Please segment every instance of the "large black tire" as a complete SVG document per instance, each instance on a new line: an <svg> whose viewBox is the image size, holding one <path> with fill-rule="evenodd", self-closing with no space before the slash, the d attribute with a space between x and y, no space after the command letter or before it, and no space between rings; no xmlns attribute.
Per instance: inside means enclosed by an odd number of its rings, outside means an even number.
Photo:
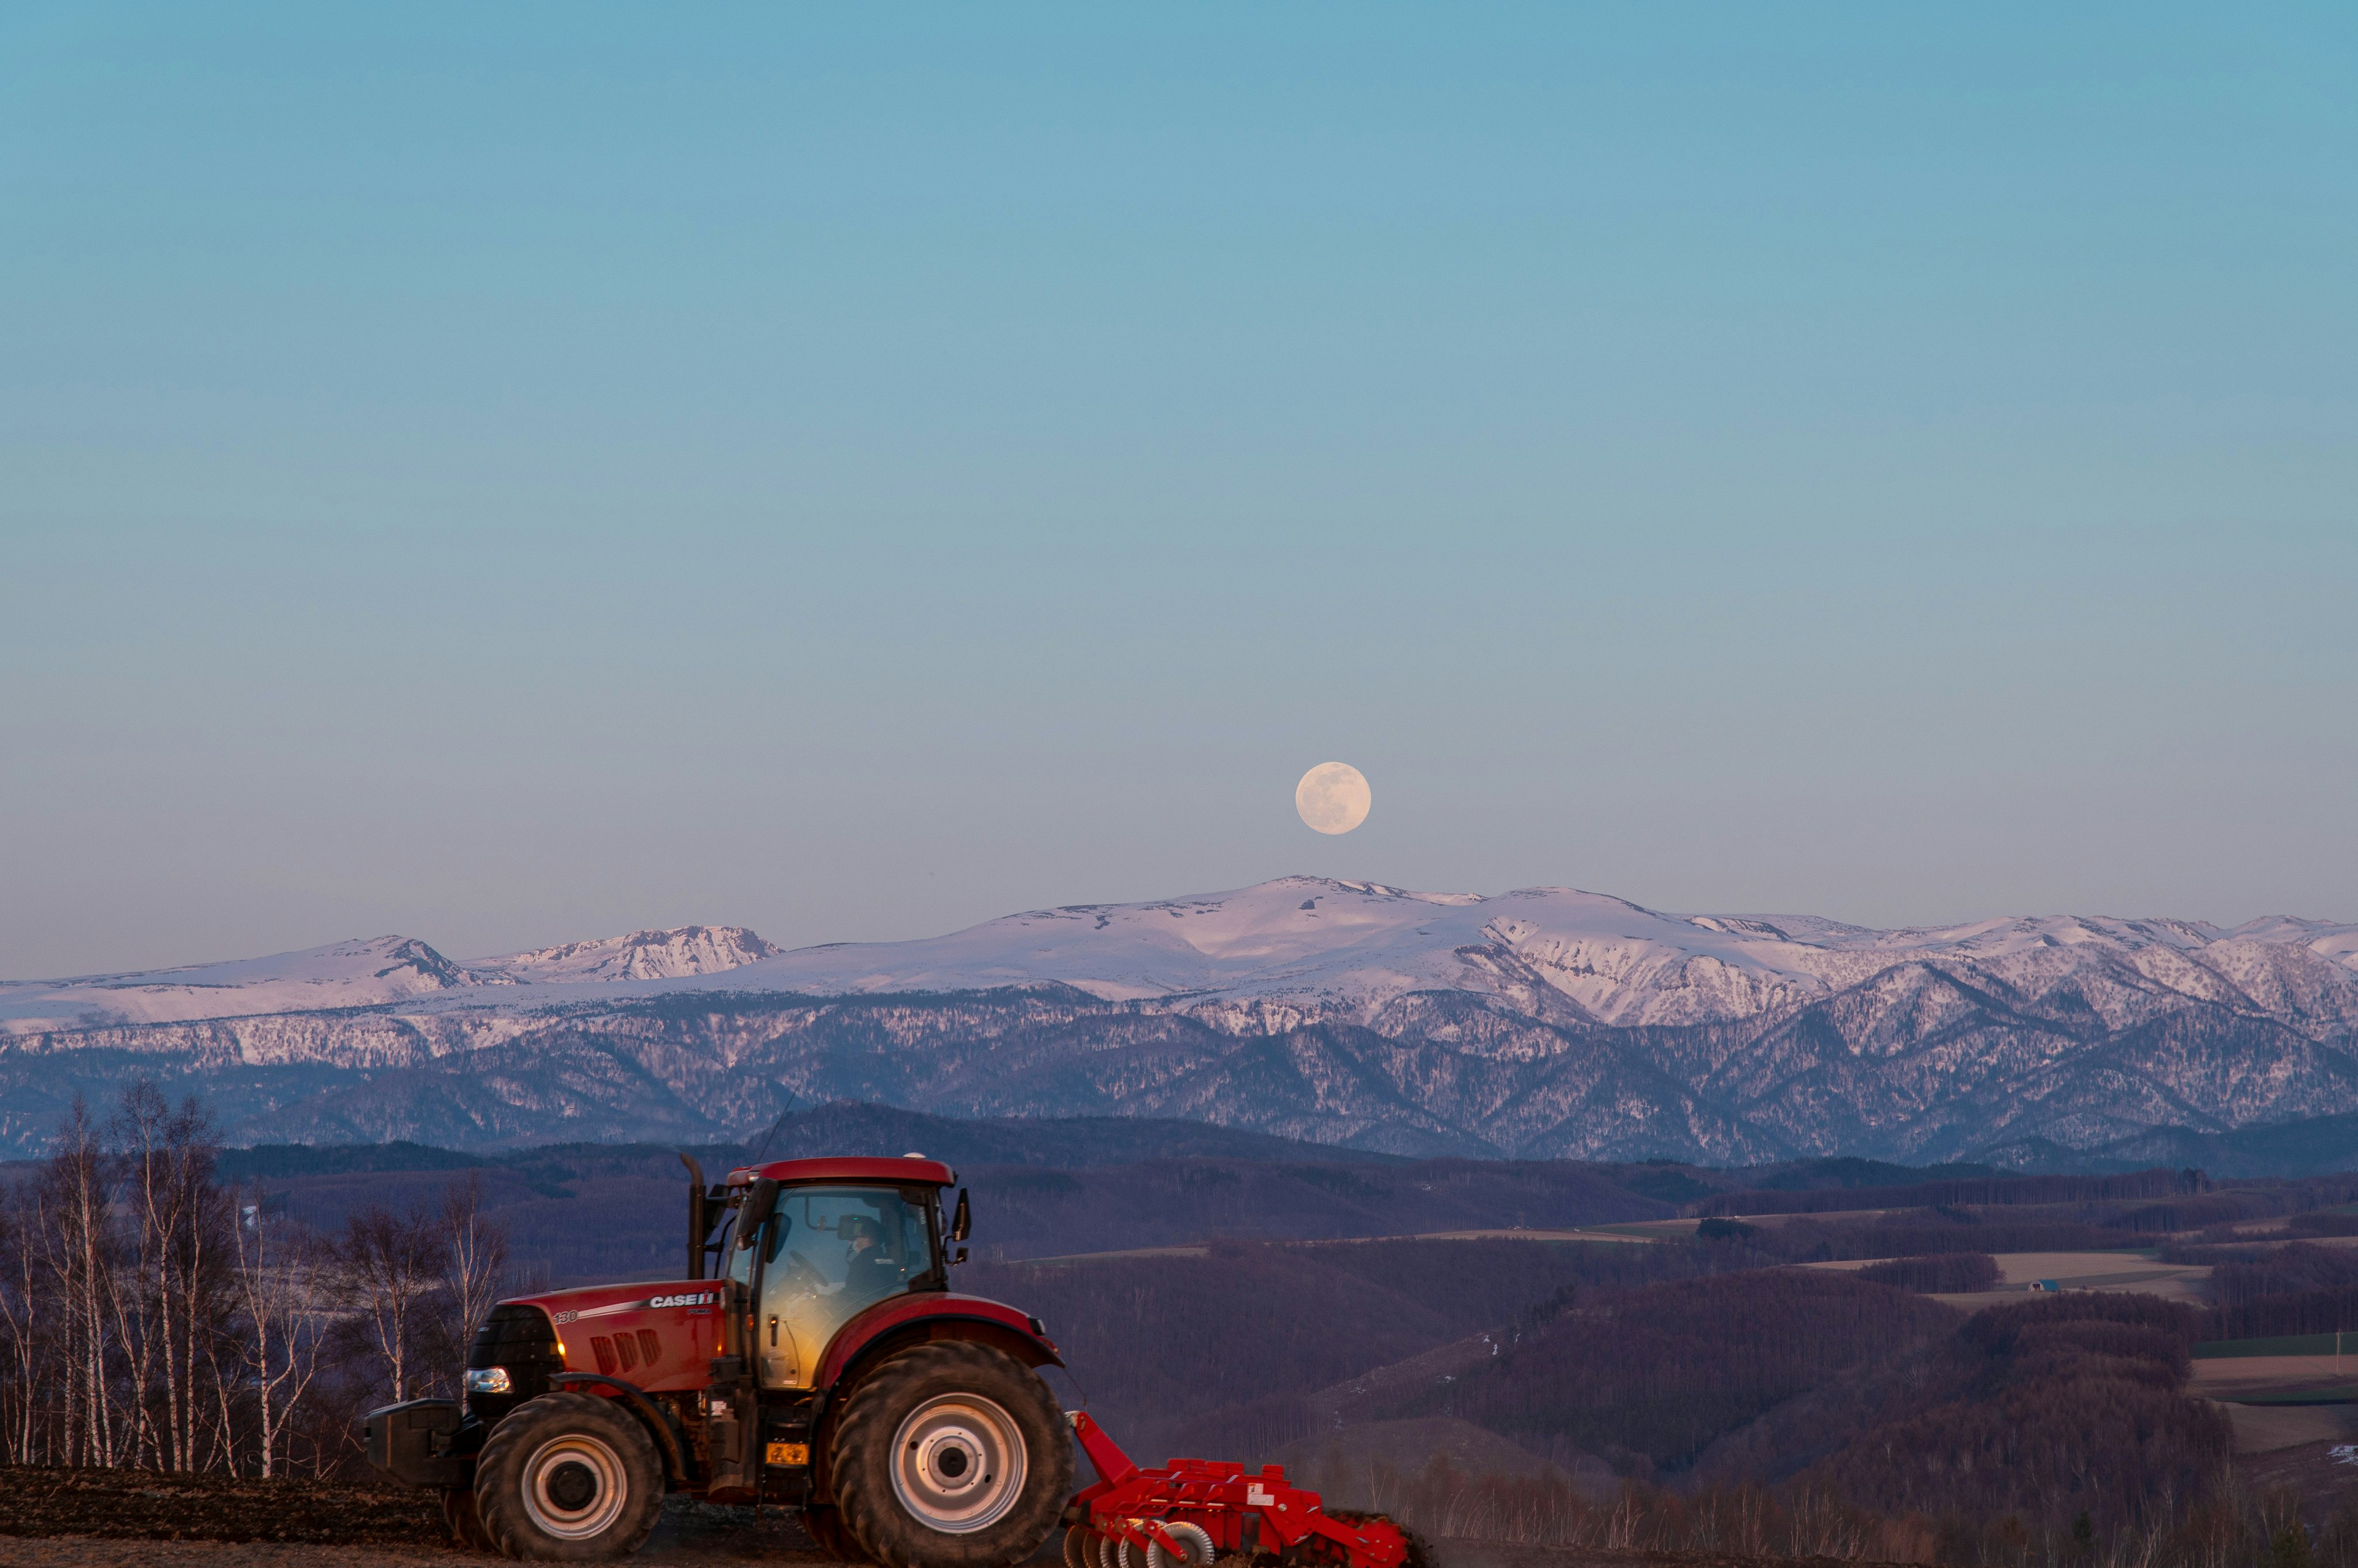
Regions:
<svg viewBox="0 0 2358 1568"><path fill-rule="evenodd" d="M851 1564L871 1564L874 1560L849 1536L836 1508L820 1506L803 1509L799 1517L801 1526L819 1550L839 1562Z"/></svg>
<svg viewBox="0 0 2358 1568"><path fill-rule="evenodd" d="M885 1568L1001 1568L1032 1556L1059 1522L1072 1487L1070 1436L1055 1396L1036 1373L1001 1351L972 1341L936 1341L898 1352L862 1377L841 1408L829 1445L829 1485L845 1527L859 1545Z"/></svg>
<svg viewBox="0 0 2358 1568"><path fill-rule="evenodd" d="M500 1551L484 1529L472 1489L444 1489L441 1495L444 1518L455 1542L463 1549L492 1552Z"/></svg>
<svg viewBox="0 0 2358 1568"><path fill-rule="evenodd" d="M653 1439L636 1417L607 1400L568 1390L541 1395L518 1406L493 1427L477 1460L475 1498L482 1526L497 1548L512 1558L579 1562L622 1557L636 1551L654 1527L664 1504L664 1475Z"/></svg>

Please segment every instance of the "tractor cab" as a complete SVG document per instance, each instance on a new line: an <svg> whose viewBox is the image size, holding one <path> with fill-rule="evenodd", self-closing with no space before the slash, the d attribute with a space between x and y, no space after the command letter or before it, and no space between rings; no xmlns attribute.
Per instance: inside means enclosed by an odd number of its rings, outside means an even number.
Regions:
<svg viewBox="0 0 2358 1568"><path fill-rule="evenodd" d="M892 1296L947 1291L948 1241L964 1238L964 1206L945 1227L939 1193L956 1178L940 1162L910 1159L806 1159L741 1168L704 1195L703 1210L714 1219L692 1248L703 1257L716 1255L717 1273L739 1286L752 1309L752 1359L759 1386L765 1390L808 1390L839 1329L862 1312Z"/></svg>

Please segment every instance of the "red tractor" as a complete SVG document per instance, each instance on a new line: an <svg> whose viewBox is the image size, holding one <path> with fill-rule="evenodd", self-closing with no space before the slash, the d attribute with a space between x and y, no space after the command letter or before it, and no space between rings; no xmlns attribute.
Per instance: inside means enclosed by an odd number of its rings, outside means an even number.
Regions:
<svg viewBox="0 0 2358 1568"><path fill-rule="evenodd" d="M798 1509L811 1538L838 1559L903 1568L1000 1568L1034 1554L1061 1522L1069 1568L1206 1568L1217 1552L1269 1552L1339 1568L1398 1568L1406 1545L1389 1523L1333 1520L1279 1472L1180 1459L1163 1471L1140 1470L1082 1413L1067 1417L1037 1369L1064 1363L1040 1320L997 1302L949 1291L948 1270L965 1260L971 1209L963 1188L946 1224L941 1195L957 1179L943 1162L910 1157L795 1159L740 1169L709 1188L693 1159L686 1280L550 1292L499 1303L474 1336L463 1400L417 1400L373 1411L364 1426L369 1463L399 1480L438 1489L455 1537L518 1558L583 1561L626 1555L645 1541L670 1491L726 1504L773 1503ZM1076 1436L1100 1480L1076 1496L1071 1478Z"/></svg>

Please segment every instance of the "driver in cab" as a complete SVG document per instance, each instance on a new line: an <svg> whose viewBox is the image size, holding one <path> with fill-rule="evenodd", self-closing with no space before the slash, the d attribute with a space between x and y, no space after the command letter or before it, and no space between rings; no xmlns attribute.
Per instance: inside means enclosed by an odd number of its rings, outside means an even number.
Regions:
<svg viewBox="0 0 2358 1568"><path fill-rule="evenodd" d="M907 1277L903 1266L890 1256L883 1246L883 1227L878 1218L858 1215L845 1217L838 1221L838 1230L848 1245L844 1294L867 1299L902 1290Z"/></svg>

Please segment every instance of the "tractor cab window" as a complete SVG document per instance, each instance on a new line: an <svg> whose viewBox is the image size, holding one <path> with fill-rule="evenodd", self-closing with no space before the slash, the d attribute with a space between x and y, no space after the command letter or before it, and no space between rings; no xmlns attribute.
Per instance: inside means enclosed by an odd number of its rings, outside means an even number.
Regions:
<svg viewBox="0 0 2358 1568"><path fill-rule="evenodd" d="M789 1186L780 1193L774 1216L758 1249L764 1253L756 1331L763 1383L772 1386L805 1386L827 1342L841 1325L866 1306L936 1273L926 1193L872 1187ZM750 1285L754 1248L730 1252L730 1276Z"/></svg>

